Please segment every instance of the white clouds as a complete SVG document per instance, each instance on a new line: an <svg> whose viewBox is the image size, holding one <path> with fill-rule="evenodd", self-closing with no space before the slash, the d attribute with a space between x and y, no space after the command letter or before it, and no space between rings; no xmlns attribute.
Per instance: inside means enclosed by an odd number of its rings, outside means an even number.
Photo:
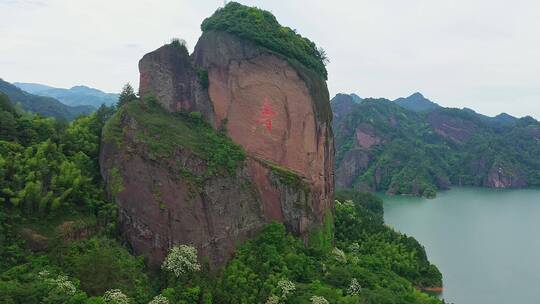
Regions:
<svg viewBox="0 0 540 304"><path fill-rule="evenodd" d="M382 96L393 98L419 91L446 106L471 107L483 113L494 114L504 111L516 115L530 114L540 118L540 62L536 59L540 51L540 21L535 14L540 8L536 1L458 0L450 1L416 0L337 0L333 1L303 0L244 0L245 4L258 6L273 12L281 23L294 28L326 49L331 61L329 68L329 87L332 94L339 92L357 92L362 96ZM138 85L137 61L146 53L158 47L172 37L183 37L193 47L200 33L199 26L203 19L224 3L219 0L113 1L97 0L74 1L70 0L26 1L0 0L0 9L5 17L0 20L0 76L9 81L32 81L67 87L81 83L116 92L126 80Z"/></svg>

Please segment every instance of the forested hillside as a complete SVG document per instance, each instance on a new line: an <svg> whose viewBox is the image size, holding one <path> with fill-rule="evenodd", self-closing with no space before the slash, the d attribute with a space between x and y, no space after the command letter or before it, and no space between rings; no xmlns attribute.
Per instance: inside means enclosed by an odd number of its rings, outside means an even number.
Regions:
<svg viewBox="0 0 540 304"><path fill-rule="evenodd" d="M254 238L244 243L224 269L209 273L207 261L198 259L194 248L187 245L174 247L158 272L149 271L143 258L134 256L121 240L117 228L117 207L105 197L98 165L99 140L102 127L116 109L102 107L93 115L81 117L68 124L48 118L17 113L5 95L0 95L0 256L0 303L249 303L440 303L416 288L441 286L441 273L427 261L424 249L413 238L402 235L383 225L382 202L373 195L347 192L336 195L335 226L327 227L335 232L335 247L328 249L317 247L306 247L302 241L286 233L283 224L269 224Z"/></svg>
<svg viewBox="0 0 540 304"><path fill-rule="evenodd" d="M95 107L86 105L72 106L68 106L53 98L35 95L28 93L9 83L1 79L0 80L0 91L9 97L13 105L19 105L24 110L32 113L39 114L46 117L53 117L59 119L64 119L69 121L74 119L78 116L84 114L88 114L95 111Z"/></svg>
<svg viewBox="0 0 540 304"><path fill-rule="evenodd" d="M108 93L92 88L85 86L75 86L69 89L59 88L33 83L23 83L15 82L14 85L29 93L41 96L52 97L65 104L71 106L91 106L97 108L103 104L108 106L113 105L117 102L119 95L112 93Z"/></svg>
<svg viewBox="0 0 540 304"><path fill-rule="evenodd" d="M429 107L416 111L410 111L394 102L384 99L364 99L361 104L352 104L345 98L333 99L332 104L333 109L343 109L346 102L348 111L335 113L333 122L336 141L336 184L338 188L353 188L366 191L385 191L391 194L411 194L433 197L438 189L446 189L453 185L469 185L498 188L515 188L540 186L540 123L531 117L526 117L519 119L503 114L493 118L481 115L471 110L466 109L462 110L438 107Z"/></svg>

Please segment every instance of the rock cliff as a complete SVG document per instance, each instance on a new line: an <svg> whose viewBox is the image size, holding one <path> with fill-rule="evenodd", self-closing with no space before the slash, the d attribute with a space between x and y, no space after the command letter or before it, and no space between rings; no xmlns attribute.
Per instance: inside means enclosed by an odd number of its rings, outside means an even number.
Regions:
<svg viewBox="0 0 540 304"><path fill-rule="evenodd" d="M183 46L175 41L144 56L139 63L141 100L127 104L110 120L104 130L100 159L102 172L110 194L118 202L122 232L136 252L148 257L152 265L158 265L170 247L176 244L193 244L212 267L222 265L233 253L235 245L256 233L261 227L272 221L282 221L289 231L312 243L328 243L332 229L333 173L334 156L330 106L326 84L322 77L298 62L246 39L223 31L204 31L191 57Z"/></svg>

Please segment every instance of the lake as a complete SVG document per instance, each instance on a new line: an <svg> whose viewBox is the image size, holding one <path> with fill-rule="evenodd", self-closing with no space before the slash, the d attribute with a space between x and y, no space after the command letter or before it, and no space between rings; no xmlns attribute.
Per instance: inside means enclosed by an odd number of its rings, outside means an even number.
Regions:
<svg viewBox="0 0 540 304"><path fill-rule="evenodd" d="M444 292L442 296L448 303L465 304L505 304L514 303L525 304L540 303L540 190L499 190L475 188L456 188L452 190L439 192L436 199L397 196L383 196L386 223L397 230L414 237L425 247L429 260L439 268L443 275Z"/></svg>

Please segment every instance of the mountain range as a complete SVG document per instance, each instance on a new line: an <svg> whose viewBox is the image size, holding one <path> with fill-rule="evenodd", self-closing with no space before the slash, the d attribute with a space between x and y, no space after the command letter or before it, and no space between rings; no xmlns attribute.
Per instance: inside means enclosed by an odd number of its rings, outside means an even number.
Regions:
<svg viewBox="0 0 540 304"><path fill-rule="evenodd" d="M24 110L33 113L37 113L46 117L53 117L59 119L63 119L72 120L78 116L84 114L88 114L96 110L95 106L88 105L84 105L70 106L65 104L54 98L50 97L35 95L27 92L10 83L0 79L0 91L7 95L14 105L19 105Z"/></svg>
<svg viewBox="0 0 540 304"><path fill-rule="evenodd" d="M467 108L463 109L444 108L428 99L418 92L408 97L394 100L365 98L358 102L356 97L346 94L338 94L332 99L331 104L334 114L333 126L336 146L336 187L372 191L385 191L391 194L405 194L434 196L439 189L446 189L454 185L469 185L499 188L518 188L530 186L540 186L540 123L531 117L517 118L504 113L493 117L485 116Z"/></svg>
<svg viewBox="0 0 540 304"><path fill-rule="evenodd" d="M82 106L80 105L91 106L98 108L101 104L110 105L115 104L118 100L119 94L111 93L106 93L100 90L81 85L79 86L75 86L69 89L62 88L58 88L36 83L27 83L15 82L14 85L25 91L36 95L54 98L67 105L72 106Z"/></svg>

